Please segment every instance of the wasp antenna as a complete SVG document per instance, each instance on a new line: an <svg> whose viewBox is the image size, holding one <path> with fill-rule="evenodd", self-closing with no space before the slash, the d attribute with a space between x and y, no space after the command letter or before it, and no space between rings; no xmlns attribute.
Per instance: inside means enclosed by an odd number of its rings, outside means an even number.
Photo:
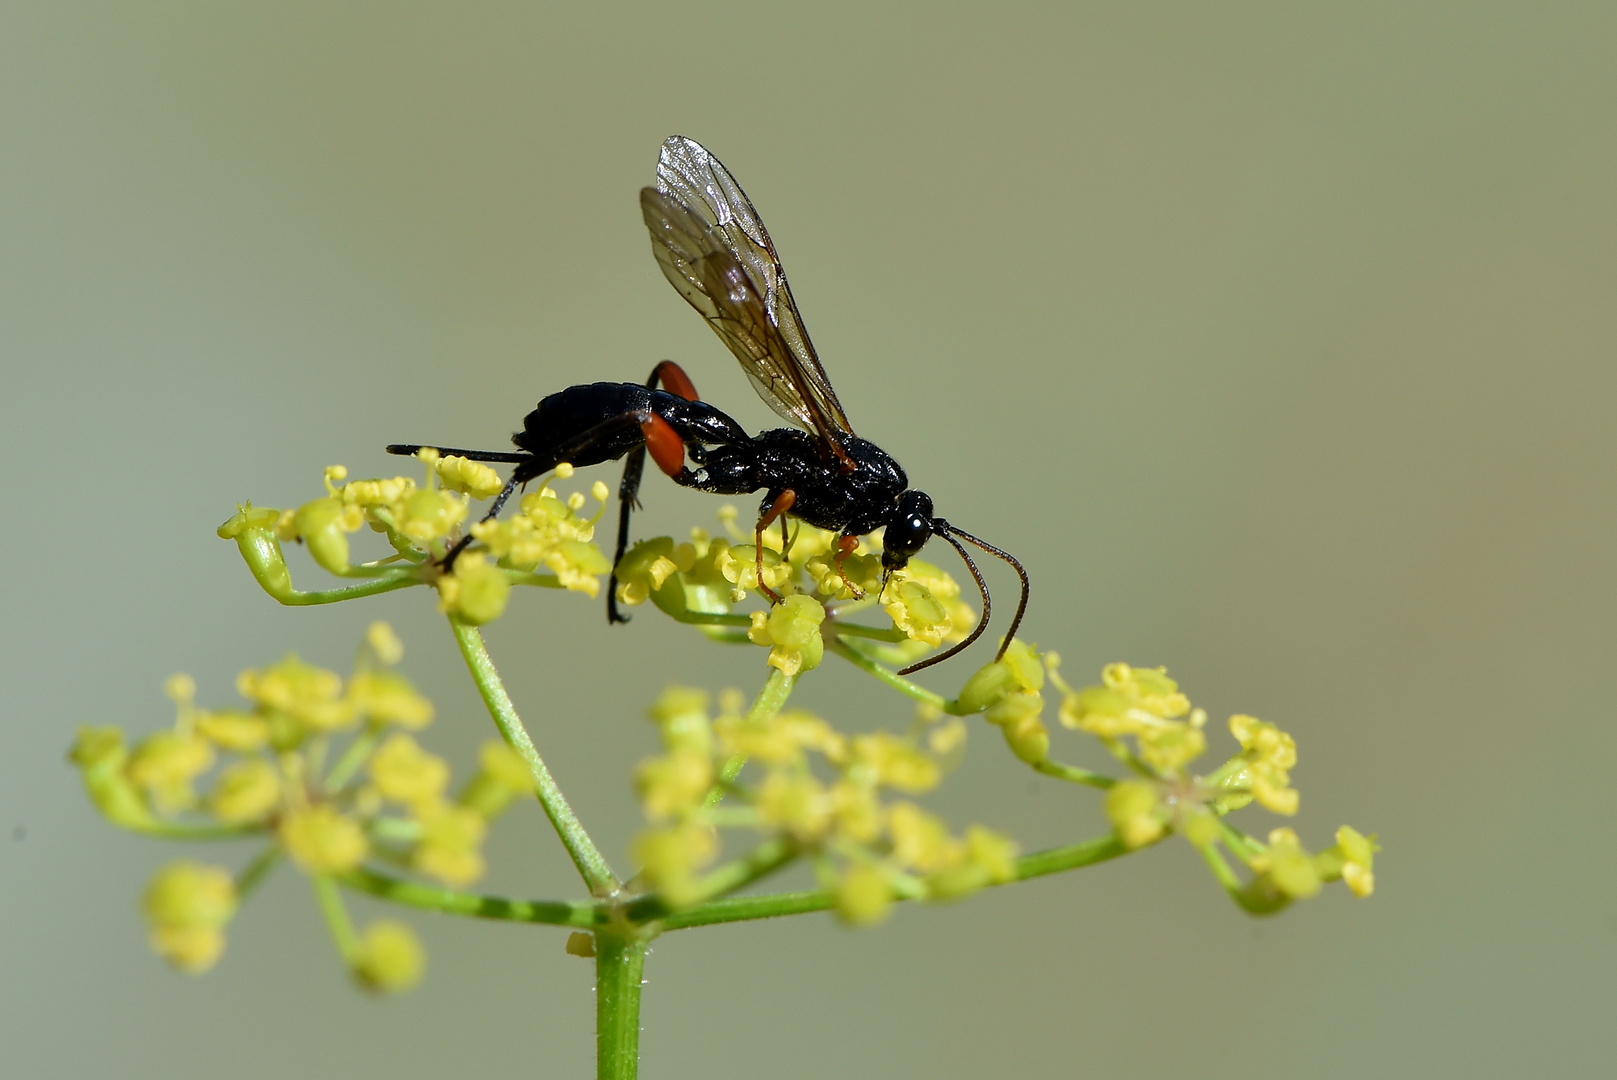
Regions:
<svg viewBox="0 0 1617 1080"><path fill-rule="evenodd" d="M1011 554L945 522L946 536L954 535L966 540L1011 565L1018 574L1021 585L1021 594L1018 606L1009 629L1005 635L996 656L996 662L1002 659L1009 644L1014 638L1025 613L1030 598L1030 584L1028 576L1022 564Z"/></svg>
<svg viewBox="0 0 1617 1080"><path fill-rule="evenodd" d="M985 581L972 558L956 537L963 539L1010 564L1018 573L1021 584L1021 594L1018 606L1009 629L1003 639L995 658L996 662L1002 659L1024 616L1030 593L1030 582L1024 567L1014 556L940 519L934 522L935 535L940 535L955 548L966 564L978 586L983 600L983 614L977 626L967 638L947 651L899 671L899 675L907 675L950 658L971 645L986 630L991 612L991 600Z"/></svg>
<svg viewBox="0 0 1617 1080"><path fill-rule="evenodd" d="M955 548L967 566L979 588L983 602L983 614L977 626L964 640L942 653L900 670L897 674L904 676L947 660L970 646L982 635L988 624L991 613L991 599L985 580L967 551L952 534L957 531L940 520L936 524L935 534L941 536Z"/></svg>

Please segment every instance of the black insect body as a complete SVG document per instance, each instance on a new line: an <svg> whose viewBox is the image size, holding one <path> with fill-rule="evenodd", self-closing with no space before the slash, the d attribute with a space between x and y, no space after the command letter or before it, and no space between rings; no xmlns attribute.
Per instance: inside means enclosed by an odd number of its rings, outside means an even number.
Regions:
<svg viewBox="0 0 1617 1080"><path fill-rule="evenodd" d="M1021 577L1021 599L1004 643L1011 641L1027 605L1029 580L1018 560L934 515L931 497L909 487L904 469L878 446L855 436L804 330L778 257L757 213L729 172L697 142L675 135L661 149L655 188L642 189L641 205L657 259L668 279L734 352L761 397L782 417L802 427L767 430L754 437L726 414L700 400L685 372L670 360L659 363L646 383L597 383L574 386L543 398L512 439L521 452L491 452L435 447L441 454L515 465L511 478L488 510L492 519L516 488L566 462L577 468L626 457L614 569L623 558L646 455L677 484L716 494L765 493L755 530L760 588L774 603L781 599L763 583L763 531L778 518L794 517L839 534L834 554L838 569L863 535L883 527L883 577L905 566L933 534L943 537L963 558L983 596L983 616L971 635L948 651L907 668L902 675L939 662L970 646L987 627L992 604L984 581L961 539L1010 563ZM609 620L628 621L617 609L615 571L608 590ZM387 452L410 455L423 448L417 444L394 444ZM448 552L446 566L467 545L469 535Z"/></svg>

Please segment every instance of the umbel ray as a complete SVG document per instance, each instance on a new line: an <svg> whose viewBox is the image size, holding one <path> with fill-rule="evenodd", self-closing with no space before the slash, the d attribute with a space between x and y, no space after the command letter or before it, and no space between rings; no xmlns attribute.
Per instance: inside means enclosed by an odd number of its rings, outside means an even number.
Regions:
<svg viewBox="0 0 1617 1080"><path fill-rule="evenodd" d="M615 569L624 557L646 455L678 485L720 495L764 492L755 534L759 588L774 604L781 598L763 582L763 533L776 519L797 518L838 534L833 553L838 573L862 535L883 527L883 584L936 534L961 555L983 595L983 615L970 635L951 649L902 670L904 675L943 661L971 645L986 630L992 607L987 585L961 540L1002 559L1014 567L1022 583L1019 605L996 658L1002 657L1025 612L1029 595L1028 575L1016 558L934 515L931 497L909 486L905 472L888 453L855 435L806 333L776 252L760 217L728 170L698 142L673 135L661 147L656 186L642 189L640 202L656 259L669 281L730 348L761 398L780 416L799 426L750 434L727 414L700 399L687 373L670 360L658 364L645 384L601 382L572 386L542 399L512 438L516 453L432 447L442 454L516 466L484 519L495 517L516 488L566 462L578 468L626 457L620 492L619 526L607 599L609 621L627 622L617 607ZM424 444L388 445L391 454L414 455ZM471 539L468 533L445 556L449 565Z"/></svg>

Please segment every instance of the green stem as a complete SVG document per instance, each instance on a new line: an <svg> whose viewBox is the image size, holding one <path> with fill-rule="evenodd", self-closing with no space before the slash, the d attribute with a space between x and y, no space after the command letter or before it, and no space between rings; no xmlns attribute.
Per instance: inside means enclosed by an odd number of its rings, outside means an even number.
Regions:
<svg viewBox="0 0 1617 1080"><path fill-rule="evenodd" d="M389 577L373 579L349 586L325 590L309 591L294 590L275 598L282 604L288 606L304 606L325 604L384 593L420 584L420 578L413 570L407 573Z"/></svg>
<svg viewBox="0 0 1617 1080"><path fill-rule="evenodd" d="M677 621L689 625L706 626L751 627L751 616L741 614L692 611L688 609L677 614L665 612Z"/></svg>
<svg viewBox="0 0 1617 1080"><path fill-rule="evenodd" d="M785 837L777 837L763 842L747 854L717 868L702 878L695 891L698 896L715 898L742 888L771 874L795 860L800 852L796 843ZM644 923L668 914L669 910L658 896L651 895L631 903L624 912L631 922Z"/></svg>
<svg viewBox="0 0 1617 1080"><path fill-rule="evenodd" d="M1038 772L1075 783L1103 789L1112 787L1116 782L1115 778L1048 759L1032 766Z"/></svg>
<svg viewBox="0 0 1617 1080"><path fill-rule="evenodd" d="M955 703L900 676L852 647L840 637L834 636L825 641L826 648L847 660L892 688L914 700L928 704L955 715L969 715L958 709Z"/></svg>
<svg viewBox="0 0 1617 1080"><path fill-rule="evenodd" d="M1221 837L1235 855L1244 862L1249 862L1253 858L1266 852L1266 846L1256 839L1230 825L1221 817L1218 823Z"/></svg>
<svg viewBox="0 0 1617 1080"><path fill-rule="evenodd" d="M154 821L146 824L123 824L122 827L138 834L166 840L199 841L228 840L263 834L265 828L261 825L227 825L171 823Z"/></svg>
<svg viewBox="0 0 1617 1080"><path fill-rule="evenodd" d="M637 935L602 932L596 933L597 1080L634 1080L638 1070L639 1017L643 969L648 943Z"/></svg>
<svg viewBox="0 0 1617 1080"><path fill-rule="evenodd" d="M786 675L778 669L771 669L769 676L750 707L745 717L746 724L761 724L777 714L790 696L795 685L795 677ZM730 757L721 769L719 776L703 802L705 807L715 807L723 798L726 791L740 773L747 760L745 755L738 754Z"/></svg>
<svg viewBox="0 0 1617 1080"><path fill-rule="evenodd" d="M330 875L318 874L310 878L322 913L332 937L346 965L352 966L360 951L360 940L347 912L334 879Z"/></svg>
<svg viewBox="0 0 1617 1080"><path fill-rule="evenodd" d="M831 889L818 890L743 897L728 897L706 902L665 916L659 924L664 931L700 926L784 916L829 909L835 902ZM1113 834L1076 844L1023 856L1017 859L1015 880L1026 880L1095 864L1127 854L1130 850ZM901 901L912 897L900 896Z"/></svg>
<svg viewBox="0 0 1617 1080"><path fill-rule="evenodd" d="M834 896L830 890L811 890L755 896L729 897L714 900L666 916L659 922L664 931L692 927L786 916L826 910L834 905Z"/></svg>
<svg viewBox="0 0 1617 1080"><path fill-rule="evenodd" d="M553 574L541 574L533 572L505 569L505 575L512 584L559 589L563 587L558 578Z"/></svg>
<svg viewBox="0 0 1617 1080"><path fill-rule="evenodd" d="M604 919L596 902L528 901L467 893L415 883L386 875L362 867L340 874L336 880L347 888L406 906L443 913L495 920L565 926L583 929L592 928Z"/></svg>
<svg viewBox="0 0 1617 1080"><path fill-rule="evenodd" d="M536 795L592 895L605 896L619 888L620 882L577 818L539 754L507 694L477 628L452 618L450 623L468 667L489 712L505 740L525 761L534 780Z"/></svg>
<svg viewBox="0 0 1617 1080"><path fill-rule="evenodd" d="M382 723L373 719L362 733L352 741L338 762L326 777L323 787L328 794L336 793L348 782L369 757L380 738Z"/></svg>
<svg viewBox="0 0 1617 1080"><path fill-rule="evenodd" d="M871 627L860 624L837 621L831 625L835 635L865 638L890 643L900 643L908 639L908 635L895 627L881 628Z"/></svg>
<svg viewBox="0 0 1617 1080"><path fill-rule="evenodd" d="M1225 860L1215 844L1208 844L1200 847L1199 852L1218 882L1236 902L1240 903L1244 885Z"/></svg>
<svg viewBox="0 0 1617 1080"><path fill-rule="evenodd" d="M278 845L271 844L262 850L235 878L235 887L238 903L246 900L268 875L278 862L282 853Z"/></svg>

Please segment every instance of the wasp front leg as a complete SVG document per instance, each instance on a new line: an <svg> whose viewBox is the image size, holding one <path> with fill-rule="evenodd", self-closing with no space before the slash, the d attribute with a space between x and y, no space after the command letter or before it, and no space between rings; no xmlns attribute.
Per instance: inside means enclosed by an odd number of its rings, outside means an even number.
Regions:
<svg viewBox="0 0 1617 1080"><path fill-rule="evenodd" d="M852 535L844 534L838 536L834 546L833 565L842 582L850 591L855 600L862 600L865 595L863 589L853 583L847 576L844 564L846 559L853 554L859 544L859 537Z"/></svg>

